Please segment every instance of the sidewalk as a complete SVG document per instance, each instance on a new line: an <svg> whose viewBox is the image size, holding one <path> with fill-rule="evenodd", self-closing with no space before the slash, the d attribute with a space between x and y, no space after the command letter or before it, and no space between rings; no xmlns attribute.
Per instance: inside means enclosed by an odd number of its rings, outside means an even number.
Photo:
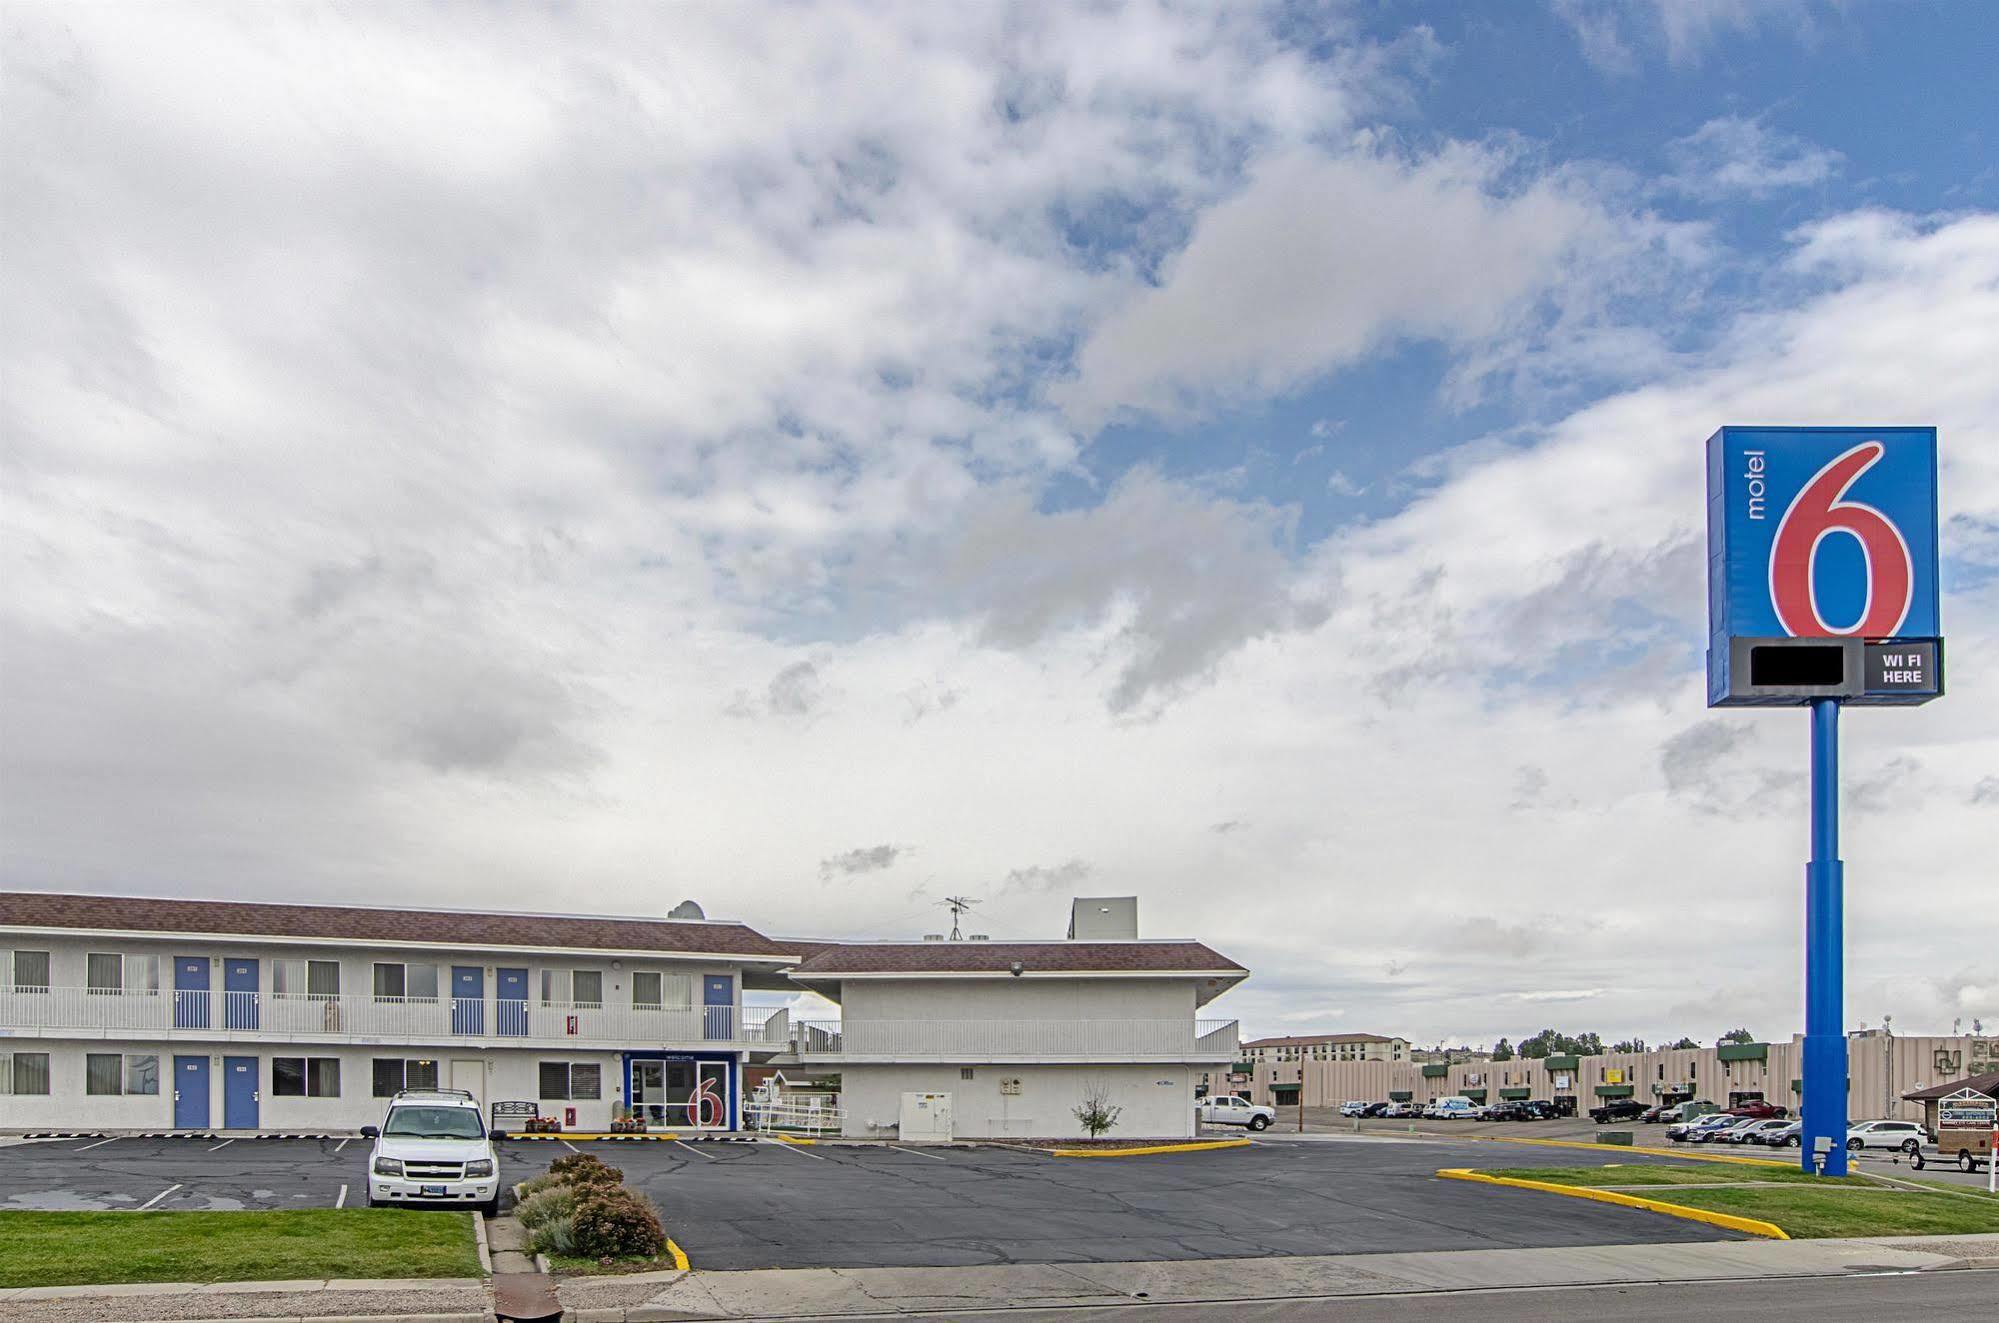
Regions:
<svg viewBox="0 0 1999 1323"><path fill-rule="evenodd" d="M387 1318L420 1320L424 1323L477 1323L490 1317L483 1280L477 1278L260 1281L216 1283L157 1283L0 1289L0 1320L40 1323L119 1323L161 1320Z"/></svg>
<svg viewBox="0 0 1999 1323"><path fill-rule="evenodd" d="M829 1317L980 1309L1210 1302L1838 1275L1864 1270L1912 1271L1999 1265L1999 1235L1976 1236L1630 1245L1107 1264L1017 1265L953 1268L771 1270L566 1279L560 1290L574 1323L638 1323L642 1320Z"/></svg>

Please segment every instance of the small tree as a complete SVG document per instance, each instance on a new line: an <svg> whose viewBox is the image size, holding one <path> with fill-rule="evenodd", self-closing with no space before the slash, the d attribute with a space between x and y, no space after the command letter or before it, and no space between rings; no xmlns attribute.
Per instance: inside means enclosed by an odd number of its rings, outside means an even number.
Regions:
<svg viewBox="0 0 1999 1323"><path fill-rule="evenodd" d="M1697 1049L1700 1045L1690 1037L1683 1037L1667 1046L1674 1050Z"/></svg>
<svg viewBox="0 0 1999 1323"><path fill-rule="evenodd" d="M1495 1062L1512 1060L1515 1055L1514 1049L1506 1038L1502 1037L1497 1043L1492 1051L1491 1058Z"/></svg>
<svg viewBox="0 0 1999 1323"><path fill-rule="evenodd" d="M1115 1126L1123 1111L1122 1106L1112 1102L1107 1088L1101 1082L1087 1085L1081 1101L1074 1111L1074 1115L1091 1138L1098 1138Z"/></svg>
<svg viewBox="0 0 1999 1323"><path fill-rule="evenodd" d="M1737 1028L1720 1036L1718 1043L1745 1044L1755 1041L1747 1028Z"/></svg>

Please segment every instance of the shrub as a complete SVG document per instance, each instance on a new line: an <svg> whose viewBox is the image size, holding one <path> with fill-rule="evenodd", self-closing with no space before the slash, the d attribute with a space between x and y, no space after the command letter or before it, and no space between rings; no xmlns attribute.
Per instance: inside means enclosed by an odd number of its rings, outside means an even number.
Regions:
<svg viewBox="0 0 1999 1323"><path fill-rule="evenodd" d="M574 1254L592 1257L656 1257L664 1249L665 1235L656 1211L649 1201L627 1188L590 1188L579 1192L573 1216Z"/></svg>
<svg viewBox="0 0 1999 1323"><path fill-rule="evenodd" d="M530 1252L569 1257L576 1254L573 1213L553 1217L530 1229L528 1244Z"/></svg>
<svg viewBox="0 0 1999 1323"><path fill-rule="evenodd" d="M558 1183L523 1198L514 1210L520 1222L531 1230L557 1218L567 1218L573 1214L578 1192L572 1187Z"/></svg>
<svg viewBox="0 0 1999 1323"><path fill-rule="evenodd" d="M609 1166L591 1153L579 1153L558 1158L550 1164L548 1174L571 1186L602 1186L615 1187L623 1181L622 1169Z"/></svg>
<svg viewBox="0 0 1999 1323"><path fill-rule="evenodd" d="M1122 1106L1111 1102L1107 1087L1093 1083L1086 1089L1081 1102L1074 1110L1074 1114L1090 1137L1097 1138L1115 1126L1123 1111Z"/></svg>

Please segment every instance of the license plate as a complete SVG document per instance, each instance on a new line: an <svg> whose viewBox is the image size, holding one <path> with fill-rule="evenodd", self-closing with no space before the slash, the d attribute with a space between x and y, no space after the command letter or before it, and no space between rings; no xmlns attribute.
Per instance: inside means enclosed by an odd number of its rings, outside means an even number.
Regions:
<svg viewBox="0 0 1999 1323"><path fill-rule="evenodd" d="M424 1197L442 1197L446 1195L447 1187L442 1184L425 1184L420 1187L420 1195Z"/></svg>

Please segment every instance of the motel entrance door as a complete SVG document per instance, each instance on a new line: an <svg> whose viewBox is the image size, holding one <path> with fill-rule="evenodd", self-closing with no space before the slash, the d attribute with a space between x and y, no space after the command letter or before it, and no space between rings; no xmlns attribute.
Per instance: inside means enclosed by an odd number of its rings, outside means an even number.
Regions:
<svg viewBox="0 0 1999 1323"><path fill-rule="evenodd" d="M729 1124L729 1067L728 1062L638 1058L630 1062L629 1100L634 1115L652 1125L724 1130Z"/></svg>

